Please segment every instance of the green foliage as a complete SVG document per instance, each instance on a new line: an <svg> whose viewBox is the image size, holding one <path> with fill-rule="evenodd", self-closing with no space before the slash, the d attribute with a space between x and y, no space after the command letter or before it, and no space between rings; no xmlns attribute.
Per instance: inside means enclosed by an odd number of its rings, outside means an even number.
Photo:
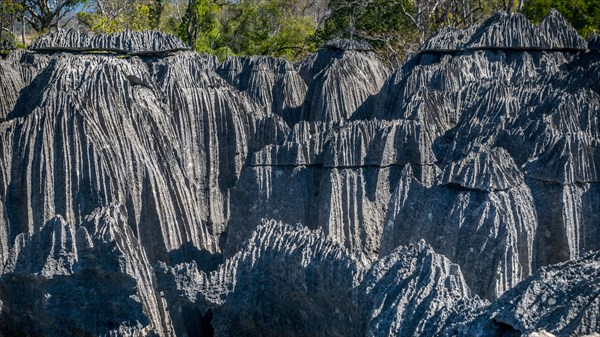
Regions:
<svg viewBox="0 0 600 337"><path fill-rule="evenodd" d="M3 0L0 4L0 19L3 23L7 23L11 20L14 20L16 15L22 12L24 8L22 3L18 0Z"/></svg>
<svg viewBox="0 0 600 337"><path fill-rule="evenodd" d="M53 28L61 28L60 25L62 19L76 8L88 2L85 0L55 0L50 2L47 0L21 0L22 5L25 13L25 18L32 28L39 34L45 34Z"/></svg>
<svg viewBox="0 0 600 337"><path fill-rule="evenodd" d="M0 27L6 27L18 17L15 13L25 10L36 32L44 32L56 25L57 18L80 3L91 3L77 15L81 24L94 32L113 33L127 29L134 30L155 29L178 36L199 52L207 52L216 55L221 59L233 55L267 55L294 60L302 58L330 39L343 38L367 40L375 50L393 66L398 66L403 60L405 55L417 49L419 45L438 29L447 26L461 28L478 23L498 10L521 11L534 22L542 20L553 7L558 9L584 37L600 28L600 0L472 0L450 1L428 0L209 0L52 0L64 5L59 13L42 14L39 9L46 0L0 0Z"/></svg>
<svg viewBox="0 0 600 337"><path fill-rule="evenodd" d="M228 20L226 24L224 37L222 43L231 48L237 54L264 55L294 59L313 50L315 46L312 38L316 30L315 24L310 16L304 16L294 12L295 5L300 1L296 0L262 0L244 2L231 8L232 19Z"/></svg>
<svg viewBox="0 0 600 337"><path fill-rule="evenodd" d="M20 1L16 0L3 0L0 3L0 48L9 46L14 46L15 43L13 34L7 29L12 26L24 9Z"/></svg>
<svg viewBox="0 0 600 337"><path fill-rule="evenodd" d="M156 30L160 27L161 17L164 10L165 5L164 4L164 0L154 0L152 4L149 8L149 20L151 24L151 29Z"/></svg>
<svg viewBox="0 0 600 337"><path fill-rule="evenodd" d="M0 50L21 49L25 49L26 47L25 45L18 41L16 37L11 33L6 31L2 31L4 32L0 32Z"/></svg>
<svg viewBox="0 0 600 337"><path fill-rule="evenodd" d="M402 60L404 50L409 49L407 45L418 39L419 30L409 15L414 15L416 11L413 1L407 0L391 1L379 0L369 1L365 0L349 2L340 0L332 0L330 4L331 14L323 26L316 34L316 40L321 44L333 38L345 38L366 40L385 58L394 66L398 65Z"/></svg>
<svg viewBox="0 0 600 337"><path fill-rule="evenodd" d="M140 4L136 3L128 25L128 29L138 31L153 29L157 25L153 20L152 9L149 5L145 4Z"/></svg>
<svg viewBox="0 0 600 337"><path fill-rule="evenodd" d="M174 6L169 2L164 5L162 14L159 20L159 25L158 30L170 34L177 35L177 30L179 25L179 21L174 10Z"/></svg>
<svg viewBox="0 0 600 337"><path fill-rule="evenodd" d="M377 0L378 1L348 2L341 0L331 0L330 5L332 13L319 33L324 38L340 37L347 38L353 38L358 35L379 35L385 33L405 33L401 30L414 30L412 23L404 11L411 12L415 12L412 3L408 0L403 0L396 2Z"/></svg>
<svg viewBox="0 0 600 337"><path fill-rule="evenodd" d="M15 40L13 34L6 31L0 31L0 51L8 50L13 49L15 44Z"/></svg>
<svg viewBox="0 0 600 337"><path fill-rule="evenodd" d="M156 29L159 27L161 15L164 7L161 0L147 1L132 1L120 3L114 0L105 1L104 6L109 7L111 11L106 10L103 14L100 10L92 11L84 11L77 14L79 22L90 30L99 33L105 33L107 34L130 30L138 31Z"/></svg>
<svg viewBox="0 0 600 337"><path fill-rule="evenodd" d="M264 0L229 2L210 0L191 0L184 16L178 26L177 35L199 52L208 52L223 58L227 55L268 55L290 59L296 59L314 50L315 44L313 37L316 30L315 23L311 16L304 15L296 10L301 0Z"/></svg>
<svg viewBox="0 0 600 337"><path fill-rule="evenodd" d="M524 0L490 0L486 1L474 0L450 1L428 0L355 0L351 1L339 0L330 0L329 7L331 14L316 35L316 40L321 43L333 38L340 38L361 39L370 42L374 49L393 66L398 66L403 60L404 55L413 51L430 36L442 27L449 26L462 28L479 22L498 10L517 10Z"/></svg>
<svg viewBox="0 0 600 337"><path fill-rule="evenodd" d="M585 37L595 32L600 32L600 0L530 0L526 2L523 12L527 17L534 22L540 22L550 11L553 8L557 9L573 26L581 34Z"/></svg>
<svg viewBox="0 0 600 337"><path fill-rule="evenodd" d="M190 46L199 52L210 52L214 50L216 41L220 35L221 30L218 18L221 10L216 0L190 0L184 17L178 28L177 32L180 38L187 42Z"/></svg>

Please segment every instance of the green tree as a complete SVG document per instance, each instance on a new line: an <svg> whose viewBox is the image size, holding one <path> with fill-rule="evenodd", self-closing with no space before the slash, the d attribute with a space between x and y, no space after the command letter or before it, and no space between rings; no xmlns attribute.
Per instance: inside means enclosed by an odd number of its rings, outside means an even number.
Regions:
<svg viewBox="0 0 600 337"><path fill-rule="evenodd" d="M163 9L160 18L159 23L158 30L170 34L175 35L179 35L179 27L185 15L187 8L187 1L183 0L172 0L164 2Z"/></svg>
<svg viewBox="0 0 600 337"><path fill-rule="evenodd" d="M158 29L161 17L164 7L162 0L148 0L144 1L126 0L96 0L89 3L85 10L77 14L78 19L82 25L92 31L100 33L113 33L123 31L127 29L139 31L143 30Z"/></svg>
<svg viewBox="0 0 600 337"><path fill-rule="evenodd" d="M315 49L314 36L316 29L316 23L319 17L314 9L324 8L319 0L264 0L242 1L207 0L189 0L185 12L181 20L169 19L170 25L174 22L178 22L177 35L199 52L208 52L223 57L227 55L268 55L292 59L296 59ZM175 11L177 7L170 7L168 12Z"/></svg>
<svg viewBox="0 0 600 337"><path fill-rule="evenodd" d="M60 26L61 20L65 18L68 14L82 4L86 2L86 0L22 0L22 5L25 12L25 19L37 33L45 33L54 28L61 28Z"/></svg>
<svg viewBox="0 0 600 337"><path fill-rule="evenodd" d="M215 44L220 35L220 28L219 15L221 10L220 6L223 4L219 1L213 0L189 0L185 14L179 26L178 33L179 37L188 43L191 47L199 52L212 52L215 48Z"/></svg>
<svg viewBox="0 0 600 337"><path fill-rule="evenodd" d="M378 0L374 1L368 0L353 1L331 0L330 5L331 14L317 33L316 38L320 44L334 38L345 38L367 40L378 51L395 66L401 62L402 55L408 44L418 38L419 30L417 26L412 20L416 18L410 15L416 12L413 3L408 0L390 1Z"/></svg>
<svg viewBox="0 0 600 337"><path fill-rule="evenodd" d="M3 0L0 4L0 49L3 49L5 47L13 47L15 40L13 33L11 29L14 24L21 15L23 8L22 4L17 0Z"/></svg>
<svg viewBox="0 0 600 337"><path fill-rule="evenodd" d="M525 4L523 12L525 16L534 22L539 22L554 8L560 12L573 26L581 34L586 37L595 32L600 32L600 0L528 0Z"/></svg>
<svg viewBox="0 0 600 337"><path fill-rule="evenodd" d="M224 20L223 35L220 41L221 45L230 49L236 54L253 55L268 55L290 59L297 59L315 50L314 35L316 31L316 18L306 11L313 4L300 0L258 0L254 1L244 1L229 6Z"/></svg>
<svg viewBox="0 0 600 337"><path fill-rule="evenodd" d="M151 25L152 30L158 30L160 26L161 18L165 7L164 0L154 0L149 8L150 12L149 20Z"/></svg>
<svg viewBox="0 0 600 337"><path fill-rule="evenodd" d="M459 1L433 0L330 0L329 4L330 14L325 23L317 32L316 39L320 43L333 38L345 38L366 40L393 66L398 66L403 60L405 54L415 50L431 35L440 28L447 26L463 28L481 21L497 10L517 10L522 4L522 0L465 0Z"/></svg>

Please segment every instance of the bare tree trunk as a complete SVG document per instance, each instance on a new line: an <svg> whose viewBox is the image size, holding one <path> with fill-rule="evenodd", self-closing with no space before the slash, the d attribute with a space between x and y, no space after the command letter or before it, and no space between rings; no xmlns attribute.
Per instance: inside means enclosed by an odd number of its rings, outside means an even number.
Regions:
<svg viewBox="0 0 600 337"><path fill-rule="evenodd" d="M195 0L189 0L188 3L188 20L186 26L187 33L188 37L188 43L192 49L195 49L195 41L193 32L195 25L195 21L194 23L192 22L195 18L194 12L193 8L195 4Z"/></svg>
<svg viewBox="0 0 600 337"><path fill-rule="evenodd" d="M26 24L25 18L25 14L23 11L21 21L21 35L22 43L25 47L26 43L25 38L26 32L25 34Z"/></svg>
<svg viewBox="0 0 600 337"><path fill-rule="evenodd" d="M354 13L352 13L352 15L350 17L350 23L349 32L350 40L353 40L355 32L355 24Z"/></svg>

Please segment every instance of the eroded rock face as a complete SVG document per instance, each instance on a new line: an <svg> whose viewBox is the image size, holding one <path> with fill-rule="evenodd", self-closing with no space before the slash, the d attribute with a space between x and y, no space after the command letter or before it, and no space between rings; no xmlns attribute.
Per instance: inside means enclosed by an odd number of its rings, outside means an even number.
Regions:
<svg viewBox="0 0 600 337"><path fill-rule="evenodd" d="M287 140L281 145L267 146L255 154L241 175L232 197L233 208L229 228L226 252L232 252L253 230L252 223L259 223L261 218L266 217L290 223L301 223L311 228L323 227L328 236L350 248L361 250L372 257L376 255L380 245L385 210L393 191L389 188L396 183L404 164L413 160L421 160L418 153L410 157L400 155L409 145L404 142L413 135L412 130L403 123L389 122L356 121L342 124L304 122L296 124Z"/></svg>
<svg viewBox="0 0 600 337"><path fill-rule="evenodd" d="M597 67L598 57L588 53L566 52L558 46L532 52L534 39L553 41L580 41L566 37L571 30L566 30L558 13L552 13L542 26L531 26L533 31L552 26L543 39L529 36L526 30L500 36L515 37L505 44L487 39L492 23L502 29L512 29L510 25L497 23L508 20L516 25L525 25L524 18L514 15L498 15L472 31L488 32L462 39L472 41L478 35L487 47L462 47L454 50L454 55L446 54L450 47L441 45L436 52L425 50L393 75L381 91L378 110L372 111L376 118L414 120L427 127L420 129L421 148L431 149L433 164L442 172L431 177L407 168L392 197L387 212L381 251L383 257L396 246L424 239L440 252L461 266L467 282L476 293L491 300L512 287L540 266L575 258L586 251L599 249L596 242L586 241L589 235L580 233L598 233L598 217L592 214L597 206L597 155L598 127L592 116L599 110L597 86L581 75ZM484 269L472 268L471 263L488 268Z"/></svg>
<svg viewBox="0 0 600 337"><path fill-rule="evenodd" d="M597 254L539 271L541 267L578 258L600 248L600 124L600 57L595 36L586 43L558 13L554 12L536 26L520 15L499 13L480 25L461 31L447 29L431 39L404 65L391 74L366 44L343 40L330 43L298 65L266 57L231 58L220 64L215 58L190 52L179 40L157 33L124 33L108 36L63 31L40 39L31 51L14 51L0 61L0 254L3 265L0 286L0 330L3 334L86 335L262 335L426 336L449 335L591 334L597 329Z"/></svg>
<svg viewBox="0 0 600 337"><path fill-rule="evenodd" d="M18 93L25 85L18 71L13 63L2 59L0 59L0 78L2 78L2 82L0 82L0 94L3 98L0 104L0 117L4 119L7 114L12 110L18 98Z"/></svg>
<svg viewBox="0 0 600 337"><path fill-rule="evenodd" d="M485 303L472 295L464 280L459 267L435 252L423 242L407 247L400 247L387 257L371 266L361 253L353 254L338 244L328 239L321 230L313 231L301 226L291 226L271 221L260 225L237 254L224 262L219 269L207 274L199 270L195 263L169 267L162 265L158 267L161 286L173 304L179 302L179 306L197 307L200 312L214 311L213 325L221 336L254 336L258 335L323 336L436 336L453 323L468 321Z"/></svg>
<svg viewBox="0 0 600 337"><path fill-rule="evenodd" d="M190 241L199 249L218 251L218 240L228 216L228 198L248 155L265 144L277 143L287 133L287 127L278 117L261 111L254 102L231 87L211 69L212 60L189 52L182 53L147 62L139 58L125 59L92 55L55 54L47 65L20 94L19 102L2 125L2 144L5 149L3 179L0 189L3 193L3 229L8 233L3 242L11 242L20 232L35 232L37 225L59 213L70 223L78 223L95 208L113 202L125 205L130 223L142 243L148 247L152 258L168 259L167 253Z"/></svg>
<svg viewBox="0 0 600 337"><path fill-rule="evenodd" d="M361 291L364 291L366 310L368 320L366 336L438 336L449 326L473 316L485 303L478 298L473 296L465 281L458 265L452 263L445 257L436 253L422 241L415 245L395 249L392 253L376 262L365 277L361 285Z"/></svg>
<svg viewBox="0 0 600 337"><path fill-rule="evenodd" d="M470 27L464 30L460 30L449 27L444 29L438 34L425 43L419 50L426 52L446 52L453 51L497 49L513 50L577 50L582 51L587 49L586 42L559 12L552 9L547 17L536 26L520 14L500 12L491 17L478 26Z"/></svg>
<svg viewBox="0 0 600 337"><path fill-rule="evenodd" d="M314 122L336 122L348 120L361 109L368 109L365 105L369 105L368 98L378 92L388 76L389 70L377 57L374 52L370 51L364 44L343 40L329 43L321 50L310 56L299 65L299 73L308 85L303 107L303 120Z"/></svg>
<svg viewBox="0 0 600 337"><path fill-rule="evenodd" d="M326 238L322 231L310 231L307 227L286 225L272 221L259 226L237 254L227 260L216 270L207 274L198 270L196 264L184 264L173 267L159 266L164 274L158 276L170 296L184 300L180 306L198 306L203 313L210 308L214 310L213 326L220 336L255 336L259 335L274 336L280 335L299 336L363 336L362 318L357 301L351 290L359 283L366 268L364 258L352 255L342 247Z"/></svg>
<svg viewBox="0 0 600 337"><path fill-rule="evenodd" d="M543 330L555 336L577 336L592 335L600 330L600 253L596 252L585 255L579 259L543 268L512 289L508 291L481 314L471 321L457 329L457 336L491 336L506 330L531 335L538 331Z"/></svg>
<svg viewBox="0 0 600 337"><path fill-rule="evenodd" d="M152 54L189 50L189 47L176 37L158 32L150 31L139 32L131 31L116 33L110 35L98 34L71 29L72 30L63 30L48 34L35 41L30 47L31 50L43 52L70 51L82 52L89 51L99 52L103 51L108 52L122 53L131 55Z"/></svg>
<svg viewBox="0 0 600 337"><path fill-rule="evenodd" d="M228 58L218 66L217 73L238 90L245 92L264 108L267 112L271 112L280 116L291 126L297 123L302 117L302 106L307 89L307 85L301 77L293 64L284 60L276 59L269 57L257 56L259 57L234 57Z"/></svg>
<svg viewBox="0 0 600 337"><path fill-rule="evenodd" d="M5 60L0 58L0 77L3 81L0 81L0 93L3 99L0 102L0 121L4 121L8 115L14 108L20 96L20 91L30 84L33 79L42 69L46 67L49 59L46 55L37 54L20 50L15 50L10 53Z"/></svg>
<svg viewBox="0 0 600 337"><path fill-rule="evenodd" d="M0 280L0 296L3 306L0 316L0 333L4 335L100 335L139 336L153 333L163 336L173 335L171 320L162 301L155 290L154 273L143 248L133 234L121 207L115 205L93 211L82 226L72 226L59 216L49 221L35 234L19 234L4 269L4 274Z"/></svg>
<svg viewBox="0 0 600 337"><path fill-rule="evenodd" d="M410 166L406 167L394 193L389 209L383 234L381 255L385 256L399 243L405 245L419 238L427 241L437 250L460 265L464 271L467 282L477 294L490 299L514 286L531 272L532 260L532 245L536 232L535 222L536 218L534 201L531 192L523 182L513 181L514 185L504 190L491 190L494 183L488 180L470 181L469 176L473 170L478 171L479 177L485 178L487 169L498 172L497 178L502 177L501 172L511 172L510 161L500 164L491 157L504 154L502 150L479 150L478 153L472 153L462 160L463 166L458 171L448 167L442 176L448 183L431 187L424 186L413 176ZM497 181L497 186L509 186L511 180ZM483 161L487 161L488 167L479 166Z"/></svg>
<svg viewBox="0 0 600 337"><path fill-rule="evenodd" d="M590 240L598 230L597 204L598 126L594 117L600 107L596 77L599 59L596 54L584 52L585 43L558 13L554 12L537 27L518 14L499 14L472 30L463 47L425 49L390 76L376 97L369 100L370 109L350 118L359 120L331 123L302 122L295 125L287 140L282 145L270 145L255 153L242 174L234 192L226 251L232 255L262 217L324 228L329 237L352 249L359 249L372 258L385 256L398 246L425 240L461 267L471 288L482 297L493 300L541 266L574 258L587 251L600 249L596 240ZM490 36L498 29L507 33ZM514 28L524 26L532 28L521 31Z"/></svg>

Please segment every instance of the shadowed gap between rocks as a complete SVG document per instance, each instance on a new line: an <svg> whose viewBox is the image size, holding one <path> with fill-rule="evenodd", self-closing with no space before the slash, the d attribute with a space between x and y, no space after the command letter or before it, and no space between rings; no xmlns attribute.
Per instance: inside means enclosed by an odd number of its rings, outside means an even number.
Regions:
<svg viewBox="0 0 600 337"><path fill-rule="evenodd" d="M203 315L201 310L183 305L182 310L182 314L186 331L188 337L214 337L214 329L212 325L213 313L212 309L208 309L204 315Z"/></svg>

